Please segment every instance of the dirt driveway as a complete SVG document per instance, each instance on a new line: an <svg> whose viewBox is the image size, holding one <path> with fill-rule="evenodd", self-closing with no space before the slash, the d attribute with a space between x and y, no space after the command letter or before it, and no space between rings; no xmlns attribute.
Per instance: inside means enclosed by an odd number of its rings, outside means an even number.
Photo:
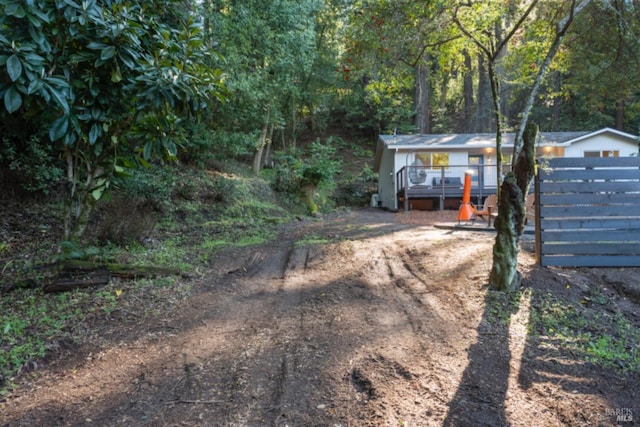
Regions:
<svg viewBox="0 0 640 427"><path fill-rule="evenodd" d="M394 214L370 208L288 226L279 241L268 246L223 253L203 275L192 297L154 321L127 327L127 334L116 334L100 348L82 348L50 363L21 385L0 407L0 424L15 426L57 425L244 426L588 426L633 425L619 414L639 419L640 377L637 373L594 365L570 349L557 345L554 336L540 335L530 325L538 294L579 300L592 295L596 286L639 326L638 302L630 291L637 280L637 270L547 270L534 266L530 240L524 239L520 260L526 288L514 299L486 290L494 234L486 231L456 231L432 227L434 222L454 218L455 212ZM629 282L629 287L611 285Z"/></svg>

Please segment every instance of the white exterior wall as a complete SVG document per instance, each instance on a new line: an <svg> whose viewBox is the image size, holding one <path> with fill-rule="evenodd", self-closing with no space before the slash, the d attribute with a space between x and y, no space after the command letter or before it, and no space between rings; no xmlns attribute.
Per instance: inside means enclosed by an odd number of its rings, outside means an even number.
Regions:
<svg viewBox="0 0 640 427"><path fill-rule="evenodd" d="M395 173L389 173L395 170L394 161L395 163L394 149L385 149L381 158L378 182L378 188L379 200L382 207L390 209L397 209L397 202L395 194Z"/></svg>
<svg viewBox="0 0 640 427"><path fill-rule="evenodd" d="M638 154L638 143L631 138L620 135L615 131L607 129L597 132L582 140L576 140L570 145L562 144L558 146L538 148L538 156L584 157L585 151L618 151L620 156L624 157ZM382 152L379 165L378 198L382 207L395 210L399 208L396 195L396 173L414 161L416 152L430 152L429 148L404 148L400 149L382 144ZM485 173L483 182L486 187L494 187L496 183L496 162L495 147L476 147L471 148L471 154L480 154L484 156ZM468 164L469 156L469 148L450 147L449 156L449 163L452 167L444 172L448 176L458 176L464 181L464 170ZM426 185L431 185L434 177L440 177L440 170L427 170ZM437 150L441 153L446 150Z"/></svg>
<svg viewBox="0 0 640 427"><path fill-rule="evenodd" d="M450 152L449 155L449 164L453 166L457 166L466 165L468 164L468 152ZM464 174L463 176L460 178L464 178Z"/></svg>
<svg viewBox="0 0 640 427"><path fill-rule="evenodd" d="M611 135L599 134L601 135L596 135L591 138L576 142L570 146L565 147L564 153L564 157L584 157L584 151L613 151L618 150L621 157L626 157L638 152L638 145L634 144Z"/></svg>

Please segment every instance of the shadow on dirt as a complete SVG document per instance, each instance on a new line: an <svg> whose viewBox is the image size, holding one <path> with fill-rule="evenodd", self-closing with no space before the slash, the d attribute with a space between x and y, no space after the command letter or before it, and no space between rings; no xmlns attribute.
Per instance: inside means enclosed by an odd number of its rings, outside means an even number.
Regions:
<svg viewBox="0 0 640 427"><path fill-rule="evenodd" d="M534 411L553 411L551 419L562 420L562 425L633 425L634 418L639 414L640 376L637 372L599 365L589 360L588 354L561 342L570 343L583 339L582 330L555 330L544 322L550 321L543 318L550 301L557 301L559 305L554 307L561 319L571 316L585 331L602 329L602 325L594 323L602 311L617 309L613 307L593 307L593 311L584 308L585 302L595 300L603 292L592 282L582 287L567 283L566 277L571 277L571 270L560 273L539 267L533 267L533 271L524 278L523 287L518 294L510 295L487 290L485 297L485 309L478 327L478 340L468 349L468 363L457 391L450 403L444 426L501 426L520 425L523 420L536 420L535 425L546 425L544 416L537 420L531 418ZM528 312L522 332L525 336L521 348L521 359L515 362L511 348L514 344L513 319L518 313ZM532 392L541 397L545 409L538 404L533 409L517 395L520 391L528 395ZM631 313L631 317L638 323L637 314ZM579 313L571 313L577 306Z"/></svg>
<svg viewBox="0 0 640 427"><path fill-rule="evenodd" d="M364 312L389 303L370 293L369 285L347 276L343 280L317 285L303 292L285 290L238 294L236 301L228 300L229 305L244 304L255 307L279 306L282 300L298 300L287 312L273 311L271 316L249 318L240 326L235 313L216 306L214 310L204 309L190 321L191 327L176 329L156 342L134 341L109 349L83 364L74 367L58 386L74 395L73 403L50 395L45 404L33 408L24 416L7 424L11 426L44 425L263 425L334 425L344 421L344 414L335 413L334 390L336 381L352 386L353 392L368 400L377 398L376 386L357 367L336 377L335 365L345 365L359 347L391 339L394 330L362 335L362 324L351 324L348 318L339 319L341 311ZM412 378L410 373L390 360L381 360L408 381Z"/></svg>
<svg viewBox="0 0 640 427"><path fill-rule="evenodd" d="M583 306L597 297L589 286L568 286L557 271L533 268L524 273L524 286L518 298L490 291L482 286L490 257L487 240L466 232L455 236L422 229L418 225L394 224L388 213L366 211L355 220L339 216L291 228L274 244L226 252L213 262L192 296L174 310L140 322L113 317L103 331L99 347L78 349L26 381L0 405L0 424L9 426L54 425L109 425L316 426L443 425L447 426L568 425L612 425L616 409L630 409L636 416L640 384L638 372L625 376L585 361L584 355L557 345L557 337L538 328L538 313L551 295L565 304ZM317 234L320 245L300 245L296 242L314 241ZM598 317L587 319L597 327Z"/></svg>
<svg viewBox="0 0 640 427"><path fill-rule="evenodd" d="M522 357L522 365L518 375L518 384L524 390L547 395L548 385L553 384L570 398L557 400L551 393L547 397L549 404L557 413L557 417L569 425L633 425L640 413L640 374L635 367L640 361L606 360L611 354L602 355L596 363L594 355L599 341L598 336L604 336L613 340L624 340L624 328L639 328L638 306L629 303L625 296L613 289L608 289L607 283L592 277L585 280L585 276L575 269L552 269L536 267L527 284L531 291L529 329ZM637 348L638 342L622 342L622 346L628 349ZM599 269L589 269L589 277L594 275ZM631 269L604 269L608 272Z"/></svg>
<svg viewBox="0 0 640 427"><path fill-rule="evenodd" d="M508 389L511 354L509 343L509 327L511 315L519 309L517 301L513 301L507 294L487 290L485 298L485 309L478 327L478 341L470 346L468 352L468 364L454 398L450 402L447 416L442 426L480 426L495 427L509 425L508 417L505 411L505 397Z"/></svg>

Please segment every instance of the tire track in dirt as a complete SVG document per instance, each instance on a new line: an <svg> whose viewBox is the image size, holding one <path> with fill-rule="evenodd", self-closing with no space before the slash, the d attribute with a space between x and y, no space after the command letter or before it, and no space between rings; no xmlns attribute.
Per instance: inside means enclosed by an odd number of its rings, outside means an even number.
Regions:
<svg viewBox="0 0 640 427"><path fill-rule="evenodd" d="M385 212L367 210L323 220L305 222L290 228L278 242L256 248L235 249L221 256L192 296L174 312L163 314L159 319L130 327L127 339L120 342L105 340L102 348L93 348L74 360L38 372L0 406L0 425L17 426L46 425L261 426L442 426L448 415L462 408L483 409L487 396L501 390L482 383L492 375L494 348L509 342L519 354L527 352L526 328L497 336L486 331L486 275L489 269L492 240L488 234L444 231L421 225L400 225ZM507 389L511 396L499 397L513 425L560 425L572 415L561 411L560 398L576 400L565 408L578 408L585 394L573 395L548 382L535 382L525 390L519 387L521 368L531 361L511 357L504 366L511 370ZM295 242L313 233L334 243L304 247ZM523 409L531 415L520 419Z"/></svg>
<svg viewBox="0 0 640 427"><path fill-rule="evenodd" d="M242 341L231 354L233 358L241 362L232 367L234 374L231 381L219 387L225 391L226 399L235 409L231 411L227 409L219 415L210 414L223 425L273 425L280 415L283 397L286 393L286 384L296 363L297 346L296 342L300 327L295 312L300 300L300 292L294 287L288 285L289 278L297 269L303 269L308 255L306 251L293 248L293 241L285 241L276 247L266 256L262 257L245 272L236 286L242 289L249 300L247 305L241 309L243 323L253 326L250 333L242 337ZM224 372L225 366L220 366L219 371ZM234 311L241 308L234 304ZM247 405L248 400L256 403Z"/></svg>
<svg viewBox="0 0 640 427"><path fill-rule="evenodd" d="M246 372L245 382L247 386L242 394L241 399L245 398L245 393L249 393L256 402L268 402L250 410L238 421L250 423L264 423L268 425L277 425L280 418L291 409L286 406L291 400L289 395L290 383L295 380L300 348L299 342L302 328L299 310L301 298L301 291L295 278L304 273L308 256L308 248L292 248L288 250L281 268L282 272L281 277L276 279L264 278L263 286L271 292L270 301L272 311L268 318L274 321L266 336L265 347L247 363L250 367Z"/></svg>
<svg viewBox="0 0 640 427"><path fill-rule="evenodd" d="M446 260L446 253L456 250L460 239L440 230L426 229L421 230L409 229L363 243L353 251L363 257L353 261L363 269L358 274L378 301L365 315L366 327L379 332L380 342L370 342L368 351L358 354L345 378L358 397L342 405L342 413L348 414L354 425L390 425L394 423L425 426L438 425L446 416L453 393L465 367L464 356L468 347L477 338L476 329L465 308L460 307L460 294L468 298L482 299L481 285L473 286L473 281L478 279L474 273L469 274L469 282L451 284L448 278L451 271L460 274L459 263ZM485 262L470 251L462 260L472 272L477 262ZM432 257L433 252L445 254L445 259ZM342 394L349 394L344 388Z"/></svg>

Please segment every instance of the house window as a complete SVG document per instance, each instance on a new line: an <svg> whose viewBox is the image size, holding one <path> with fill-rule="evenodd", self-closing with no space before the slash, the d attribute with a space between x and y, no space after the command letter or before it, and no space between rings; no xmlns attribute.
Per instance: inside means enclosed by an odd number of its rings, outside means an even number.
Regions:
<svg viewBox="0 0 640 427"><path fill-rule="evenodd" d="M440 166L445 167L449 166L449 153L433 153L432 156L432 162L433 166Z"/></svg>
<svg viewBox="0 0 640 427"><path fill-rule="evenodd" d="M420 160L423 165L428 168L432 168L449 167L449 153L419 153L421 154L416 154L416 158Z"/></svg>
<svg viewBox="0 0 640 427"><path fill-rule="evenodd" d="M585 151L584 153L584 157L619 157L619 150L605 150L601 151Z"/></svg>

